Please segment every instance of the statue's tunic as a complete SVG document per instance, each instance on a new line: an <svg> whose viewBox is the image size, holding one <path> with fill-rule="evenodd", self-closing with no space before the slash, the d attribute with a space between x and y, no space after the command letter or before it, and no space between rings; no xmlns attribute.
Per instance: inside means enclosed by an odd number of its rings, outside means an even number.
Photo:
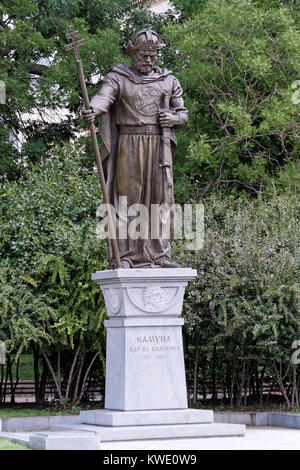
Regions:
<svg viewBox="0 0 300 470"><path fill-rule="evenodd" d="M101 114L100 132L104 143L104 148L102 153L110 202L116 209L118 229L123 220L122 211L127 209L120 207L120 196L127 196L127 208L135 204L142 204L147 208L149 217L149 231L145 238L133 239L129 237L124 239L117 238L121 261L126 261L132 267L152 267L159 264L163 256L170 261L170 239L151 239L151 204L174 204L172 188L167 190L164 170L159 166L162 159L162 141L161 134L162 130L159 126L159 110L162 109L164 92L170 93L170 111L179 115L180 121L186 123L187 119L187 111L184 107L182 96L182 90L178 81L170 71L156 67L150 75L137 75L129 66L121 65L115 67L105 76L100 90L91 101L91 105L96 112ZM171 131L172 150L176 147L175 133ZM132 218L128 217L127 224L131 222ZM112 260L112 252L109 259Z"/></svg>

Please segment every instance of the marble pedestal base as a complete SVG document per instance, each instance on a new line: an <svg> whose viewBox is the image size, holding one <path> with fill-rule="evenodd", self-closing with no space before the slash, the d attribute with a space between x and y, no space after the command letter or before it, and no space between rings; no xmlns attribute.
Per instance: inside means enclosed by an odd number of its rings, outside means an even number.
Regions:
<svg viewBox="0 0 300 470"><path fill-rule="evenodd" d="M177 410L179 409L169 410L141 411L118 411L105 409L103 410L88 410L80 412L80 420L81 424L87 424L99 426L114 427L166 425L196 424L211 423L213 422L213 410L199 410L193 409Z"/></svg>
<svg viewBox="0 0 300 470"><path fill-rule="evenodd" d="M77 433L84 433L95 434L99 442L162 439L196 438L244 436L245 432L245 425L218 423L213 423L213 412L209 410L195 410L191 409L181 410L129 411L118 411L117 410L90 410L81 412L80 418L81 424L65 425L59 424L52 426L52 430L64 432L74 431Z"/></svg>
<svg viewBox="0 0 300 470"><path fill-rule="evenodd" d="M92 275L92 279L100 286L103 293L109 318L105 323L107 330L106 378L105 393L105 410L86 411L81 413L81 424L74 426L57 426L61 431L70 429L95 433L101 441L111 441L195 437L232 436L241 436L245 434L245 426L213 422L213 413L209 410L192 410L187 408L187 397L182 339L182 330L183 320L181 316L184 293L188 281L196 277L196 271L189 268L167 269L121 269L97 272Z"/></svg>
<svg viewBox="0 0 300 470"><path fill-rule="evenodd" d="M102 289L109 318L105 323L107 330L105 409L126 411L141 410L187 409L187 399L182 337L183 318L179 318L181 314L184 293L187 282L196 276L196 271L189 268L167 269L156 268L152 269L122 269L93 273L92 278Z"/></svg>
<svg viewBox="0 0 300 470"><path fill-rule="evenodd" d="M176 319L160 318L156 319L144 318L130 318L128 319L115 319L104 322L107 329L106 376L105 408L119 410L145 410L168 409L187 409L187 399L181 328L183 323L182 319Z"/></svg>

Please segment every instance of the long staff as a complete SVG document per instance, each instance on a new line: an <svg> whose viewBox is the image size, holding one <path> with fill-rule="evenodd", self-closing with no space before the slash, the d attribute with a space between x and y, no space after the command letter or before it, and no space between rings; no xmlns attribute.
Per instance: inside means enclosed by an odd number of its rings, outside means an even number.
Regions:
<svg viewBox="0 0 300 470"><path fill-rule="evenodd" d="M112 248L117 267L121 268L120 257L118 247L116 240L115 226L114 225L108 196L100 154L96 135L96 131L94 123L90 121L89 127L93 145L100 184L101 186L103 196L103 200L107 207L108 223L108 234L112 234L111 238ZM64 47L66 51L73 49L75 57L81 87L86 109L89 110L91 109L88 95L84 76L83 69L78 47L84 44L85 40L80 40L76 41L75 38L79 35L78 31L74 31L73 26L69 26L70 33L65 36L72 42ZM108 236L107 239L107 244L108 243Z"/></svg>

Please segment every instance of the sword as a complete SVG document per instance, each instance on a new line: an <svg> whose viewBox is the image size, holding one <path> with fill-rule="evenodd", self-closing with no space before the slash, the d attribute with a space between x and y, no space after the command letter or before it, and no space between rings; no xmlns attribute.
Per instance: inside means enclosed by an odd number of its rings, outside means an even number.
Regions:
<svg viewBox="0 0 300 470"><path fill-rule="evenodd" d="M170 239L173 239L174 233L174 216L171 209L170 205L172 202L172 190L173 186L172 175L172 160L171 137L171 129L162 127L162 159L160 163L160 166L164 172L163 191L163 203L169 205L169 207L162 211L162 223L167 223L169 219L170 227ZM163 96L163 107L161 111L168 112L170 107L169 105L170 101L171 93L164 89Z"/></svg>
<svg viewBox="0 0 300 470"><path fill-rule="evenodd" d="M173 187L172 176L172 170L171 172L172 165L172 161L171 138L171 129L162 127L162 159L160 163L160 167L164 170L166 179L167 187L169 189ZM169 111L170 96L172 95L166 89L163 93L163 107L160 111Z"/></svg>

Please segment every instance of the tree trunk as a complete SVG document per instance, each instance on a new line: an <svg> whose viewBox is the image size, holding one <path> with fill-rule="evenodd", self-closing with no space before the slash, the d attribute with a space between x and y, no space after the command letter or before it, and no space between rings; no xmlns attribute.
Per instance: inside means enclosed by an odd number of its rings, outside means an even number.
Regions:
<svg viewBox="0 0 300 470"><path fill-rule="evenodd" d="M58 381L60 385L60 387L62 387L61 376L61 352L59 348L57 355L58 356L57 359L57 367L58 377Z"/></svg>
<svg viewBox="0 0 300 470"><path fill-rule="evenodd" d="M38 394L38 403L41 404L45 402L45 393L46 385L48 374L48 367L45 361L44 362L43 369L40 382Z"/></svg>
<svg viewBox="0 0 300 470"><path fill-rule="evenodd" d="M281 391L283 395L287 405L288 409L292 408L291 407L291 404L287 394L283 383L282 372L282 365L280 362L279 372L278 370L275 363L274 364L275 375Z"/></svg>
<svg viewBox="0 0 300 470"><path fill-rule="evenodd" d="M259 383L259 391L260 405L264 404L263 403L263 395L264 385L264 381L266 366L264 365L260 378Z"/></svg>
<svg viewBox="0 0 300 470"><path fill-rule="evenodd" d="M73 378L73 374L76 363L81 347L81 343L80 342L75 353L74 357L70 371L68 379L67 388L66 390L65 401L68 401L69 396L70 388Z"/></svg>
<svg viewBox="0 0 300 470"><path fill-rule="evenodd" d="M298 393L297 384L297 378L296 367L293 367L293 379L292 396L292 404L293 408L294 406L298 407L299 405Z"/></svg>
<svg viewBox="0 0 300 470"><path fill-rule="evenodd" d="M230 406L233 407L233 403L235 396L235 388L236 370L236 363L234 359L234 361L232 374L231 381L231 393Z"/></svg>
<svg viewBox="0 0 300 470"><path fill-rule="evenodd" d="M3 397L4 397L3 402L5 403L6 400L7 386L9 374L9 355L7 355L6 362L6 370L4 386Z"/></svg>
<svg viewBox="0 0 300 470"><path fill-rule="evenodd" d="M196 335L195 354L194 370L193 387L193 405L195 405L197 401L197 395L198 377L198 371L199 351L199 347L200 349L199 342L199 334Z"/></svg>
<svg viewBox="0 0 300 470"><path fill-rule="evenodd" d="M47 364L53 379L56 387L59 398L59 402L61 405L64 401L62 394L61 385L61 383L59 383L55 375L55 373L53 368L46 353L42 350L41 351L43 356Z"/></svg>
<svg viewBox="0 0 300 470"><path fill-rule="evenodd" d="M9 374L10 386L10 392L11 396L10 403L14 404L15 403L14 392L14 388L12 372L12 367L14 360L11 360L11 356L9 356L7 362L7 369Z"/></svg>
<svg viewBox="0 0 300 470"><path fill-rule="evenodd" d="M244 396L244 406L248 405L247 404L247 398L250 382L251 378L253 374L253 369L251 366L250 370L248 367L248 371L246 373L245 383Z"/></svg>
<svg viewBox="0 0 300 470"><path fill-rule="evenodd" d="M17 387L17 386L19 382L19 368L20 356L19 356L16 363L16 379L14 383L12 380L11 397L11 403L15 403L15 394ZM12 378L12 374L11 372L11 376Z"/></svg>
<svg viewBox="0 0 300 470"><path fill-rule="evenodd" d="M76 383L74 392L72 402L73 406L74 405L77 399L77 397L79 386L81 376L84 362L85 360L86 354L84 354L83 358L82 358L80 366L78 371Z"/></svg>
<svg viewBox="0 0 300 470"><path fill-rule="evenodd" d="M202 369L202 390L203 400L206 400L206 369L207 363L206 348L205 348L203 356Z"/></svg>
<svg viewBox="0 0 300 470"><path fill-rule="evenodd" d="M99 353L98 350L93 357L88 368L87 368L82 384L81 391L79 396L79 400L80 402L86 390L87 382L87 380L88 376L93 364L97 357Z"/></svg>
<svg viewBox="0 0 300 470"><path fill-rule="evenodd" d="M232 396L231 384L230 375L230 369L229 362L230 361L226 360L226 385L227 395L230 400L231 400Z"/></svg>
<svg viewBox="0 0 300 470"><path fill-rule="evenodd" d="M38 347L34 347L33 349L34 367L34 372L35 392L35 402L38 403L39 403L39 393L40 389L39 376L39 349Z"/></svg>
<svg viewBox="0 0 300 470"><path fill-rule="evenodd" d="M212 400L216 400L217 396L216 385L216 344L214 344L213 349L213 354L212 373Z"/></svg>
<svg viewBox="0 0 300 470"><path fill-rule="evenodd" d="M241 406L242 395L244 387L245 381L245 377L246 369L245 360L243 360L243 364L241 376L240 386L236 403L236 406L239 407Z"/></svg>

